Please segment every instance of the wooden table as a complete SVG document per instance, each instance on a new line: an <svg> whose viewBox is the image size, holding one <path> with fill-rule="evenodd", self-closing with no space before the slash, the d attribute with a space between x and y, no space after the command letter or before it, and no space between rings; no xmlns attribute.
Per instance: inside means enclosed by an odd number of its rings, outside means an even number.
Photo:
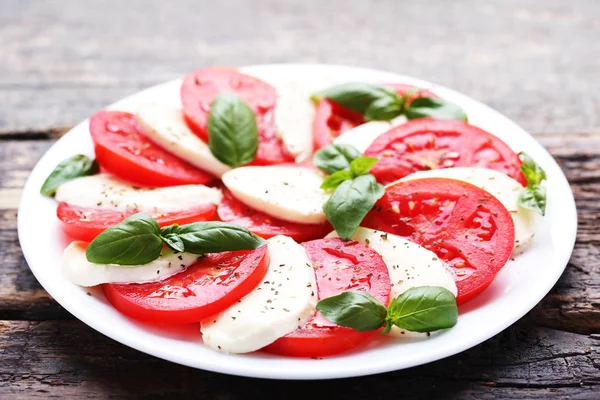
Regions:
<svg viewBox="0 0 600 400"><path fill-rule="evenodd" d="M447 397L452 398L600 398L600 204L600 3L596 1L438 1L418 2L347 0L325 1L298 0L236 1L44 1L2 0L0 8L0 397L45 397L53 396L129 398L133 396L194 395L218 399L244 398L253 394L277 398L294 394L308 397L319 392L331 398ZM365 378L307 383L268 381L233 377L186 368L142 354L110 340L76 320L47 295L30 272L20 250L16 227L17 205L23 183L37 160L66 129L109 103L145 87L167 80L204 65L241 65L274 62L322 62L374 67L421 77L450 86L491 105L528 129L557 159L572 184L579 212L578 243L565 273L550 294L520 322L485 343L459 355L418 368Z"/></svg>

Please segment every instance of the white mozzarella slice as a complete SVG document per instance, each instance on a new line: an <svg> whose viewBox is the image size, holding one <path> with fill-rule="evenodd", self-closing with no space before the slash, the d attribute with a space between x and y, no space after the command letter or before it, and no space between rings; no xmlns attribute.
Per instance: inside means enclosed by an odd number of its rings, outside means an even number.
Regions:
<svg viewBox="0 0 600 400"><path fill-rule="evenodd" d="M137 120L148 138L169 152L197 167L203 170L210 172L219 177L231 168L216 159L210 150L209 146L191 131L186 124L181 110L176 109L161 105L153 104L143 104L138 109L136 116Z"/></svg>
<svg viewBox="0 0 600 400"><path fill-rule="evenodd" d="M323 210L323 205L330 196L319 187L323 181L323 175L312 168L291 166L280 166L271 166L243 167L229 171L222 176L222 180L226 187L242 202L255 209L277 218L287 221L308 224L324 223L327 219Z"/></svg>
<svg viewBox="0 0 600 400"><path fill-rule="evenodd" d="M295 157L295 161L299 163L309 160L313 151L313 127L315 115L315 107L309 98L310 94L303 91L294 92L293 90L288 92L278 92L278 96L276 106L274 112L274 121L277 132L281 138L287 151Z"/></svg>
<svg viewBox="0 0 600 400"><path fill-rule="evenodd" d="M118 211L130 211L135 210L152 214L159 212L166 212L186 210L208 204L219 204L222 198L222 194L220 190L202 185L187 185L150 189L141 189L124 182L108 174L99 174L92 176L82 177L67 182L59 186L55 197L57 201L76 206L97 209L108 209Z"/></svg>
<svg viewBox="0 0 600 400"><path fill-rule="evenodd" d="M316 312L316 288L314 271L303 247L287 236L277 236L268 240L268 252L270 263L267 273L261 284L237 303L220 314L205 321L200 325L204 344L213 349L231 353L243 353L255 351L270 344L305 324Z"/></svg>
<svg viewBox="0 0 600 400"><path fill-rule="evenodd" d="M74 241L64 250L62 268L63 274L72 282L80 286L89 287L105 283L141 283L162 280L183 270L196 262L198 255L187 253L181 253L175 254L172 250L165 248L159 258L147 264L136 266L124 266L113 264L97 264L89 262L86 257L87 242Z"/></svg>
<svg viewBox="0 0 600 400"><path fill-rule="evenodd" d="M347 144L351 145L363 153L364 153L374 140L391 129L393 127L405 123L406 119L403 115L390 121L372 121L358 126L343 133L333 140L333 144Z"/></svg>
<svg viewBox="0 0 600 400"><path fill-rule="evenodd" d="M523 187L519 182L498 171L484 168L457 167L416 172L408 176L401 179L401 181L407 180L438 177L460 180L470 183L485 190L499 200L510 213L514 223L515 231L515 250L526 246L534 235L535 231L535 222L536 214L532 211L522 208L518 206L518 197Z"/></svg>
<svg viewBox="0 0 600 400"><path fill-rule="evenodd" d="M432 252L415 243L398 236L367 228L359 227L351 239L365 244L380 254L388 269L392 286L390 293L390 298L395 298L410 288L421 286L438 286L446 288L456 296L457 289L452 271ZM422 337L427 334L406 331L394 326L389 335L405 337ZM332 232L327 237L337 237L336 233Z"/></svg>
<svg viewBox="0 0 600 400"><path fill-rule="evenodd" d="M263 80L274 87L277 94L277 100L274 112L274 122L277 134L281 139L287 151L295 157L295 161L299 163L309 160L313 152L313 127L315 115L315 107L310 98L314 93L342 82L339 77L332 75L324 75L316 78L306 79L302 74L292 77L269 73L264 75L250 74Z"/></svg>

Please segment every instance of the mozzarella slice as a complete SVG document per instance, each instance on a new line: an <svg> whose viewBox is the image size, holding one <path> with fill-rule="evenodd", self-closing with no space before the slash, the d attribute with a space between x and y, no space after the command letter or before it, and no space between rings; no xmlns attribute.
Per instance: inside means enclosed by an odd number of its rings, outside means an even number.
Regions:
<svg viewBox="0 0 600 400"><path fill-rule="evenodd" d="M315 115L315 107L310 99L310 94L305 91L299 91L289 90L285 92L278 92L278 96L276 106L274 112L274 121L278 134L281 138L287 151L295 157L295 162L300 163L309 160L313 151L313 126Z"/></svg>
<svg viewBox="0 0 600 400"><path fill-rule="evenodd" d="M472 184L490 193L500 201L510 213L514 223L515 231L515 251L527 245L535 234L535 222L536 214L532 211L522 208L518 206L518 197L523 187L519 182L498 171L484 168L457 167L416 172L406 177L401 179L401 181L408 180L437 177L453 179L464 181Z"/></svg>
<svg viewBox="0 0 600 400"><path fill-rule="evenodd" d="M299 163L309 160L313 152L313 126L315 115L315 107L310 98L314 93L342 82L339 77L327 74L307 79L302 74L292 77L269 73L265 75L250 73L254 76L265 81L275 88L277 93L277 100L273 116L277 134L281 139L287 151L295 157L295 161Z"/></svg>
<svg viewBox="0 0 600 400"><path fill-rule="evenodd" d="M89 287L105 283L141 283L161 280L177 273L193 264L197 261L198 255L187 253L181 253L175 254L171 249L164 248L159 258L147 264L136 266L123 266L115 264L97 264L89 262L86 257L87 242L74 241L64 250L62 268L63 274L72 282L80 286Z"/></svg>
<svg viewBox="0 0 600 400"><path fill-rule="evenodd" d="M292 166L279 166L270 166L244 167L229 171L222 176L222 180L226 187L242 202L255 209L277 218L288 221L306 224L316 224L325 222L327 219L323 210L323 204L328 200L329 195L319 187L323 181L323 175L312 168Z"/></svg>
<svg viewBox="0 0 600 400"><path fill-rule="evenodd" d="M237 303L218 315L203 322L201 328L204 343L211 348L231 353L242 353L251 352L262 348L302 326L316 313L316 288L314 271L303 247L287 236L276 236L268 240L268 252L270 263L267 273L261 284Z"/></svg>
<svg viewBox="0 0 600 400"><path fill-rule="evenodd" d="M410 288L421 286L438 286L446 288L456 296L457 290L453 273L434 253L417 244L395 235L376 230L359 227L351 239L365 244L377 252L382 258L388 268L391 282L390 299L395 298ZM406 331L394 326L389 335L404 337L422 337L428 334ZM327 237L337 237L335 230Z"/></svg>
<svg viewBox="0 0 600 400"><path fill-rule="evenodd" d="M137 120L148 138L169 152L177 156L195 166L203 170L210 172L219 177L231 168L216 159L212 154L208 145L204 142L189 129L183 117L182 111L180 110L161 105L153 104L144 104L139 107L136 116Z"/></svg>
<svg viewBox="0 0 600 400"><path fill-rule="evenodd" d="M404 116L400 116L390 121L372 121L358 126L343 133L333 140L333 144L348 144L353 146L362 153L364 153L374 140L391 129L393 127L405 123L406 119Z"/></svg>
<svg viewBox="0 0 600 400"><path fill-rule="evenodd" d="M65 202L71 205L97 209L108 209L118 211L138 211L150 214L185 210L209 204L219 204L222 198L222 194L220 190L201 185L187 185L150 189L140 189L107 174L100 174L92 176L82 177L67 182L58 187L55 197L58 202Z"/></svg>

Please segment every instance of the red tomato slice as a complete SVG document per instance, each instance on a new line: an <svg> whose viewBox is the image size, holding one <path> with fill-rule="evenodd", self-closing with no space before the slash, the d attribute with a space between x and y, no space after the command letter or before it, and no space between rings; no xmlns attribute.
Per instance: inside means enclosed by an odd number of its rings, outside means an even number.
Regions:
<svg viewBox="0 0 600 400"><path fill-rule="evenodd" d="M208 139L207 122L213 100L219 93L226 92L233 93L239 96L253 109L256 114L262 114L275 106L277 95L275 89L268 84L256 78L243 74L232 68L205 68L192 72L184 77L180 93L185 117L191 129L206 142Z"/></svg>
<svg viewBox="0 0 600 400"><path fill-rule="evenodd" d="M205 318L222 311L253 290L265 276L269 265L267 245L255 250L208 254L186 270L159 282L136 284L103 284L104 293L111 304L125 315L141 321L165 324L181 324L199 322Z"/></svg>
<svg viewBox="0 0 600 400"><path fill-rule="evenodd" d="M106 209L98 209L79 207L62 202L58 204L57 215L62 224L63 231L69 236L74 239L89 242L110 226L116 225L128 217L136 213L135 210L124 212L115 211ZM216 220L216 206L212 204L206 204L206 205L176 212L156 213L152 215L157 221L160 226L168 226L176 223L180 225L196 222Z"/></svg>
<svg viewBox="0 0 600 400"><path fill-rule="evenodd" d="M387 267L378 253L361 243L352 241L346 242L338 238L327 238L307 242L303 245L311 262L319 267L315 270L318 299L322 299L352 290L362 290L372 295L382 303L387 305L390 289L390 279ZM365 342L372 336L374 332L359 332L349 328L339 326L325 319L322 314L318 313L301 328L279 339L264 349L269 352L288 356L301 357L322 357L337 354L351 349Z"/></svg>
<svg viewBox="0 0 600 400"><path fill-rule="evenodd" d="M425 118L410 121L394 128L380 136L367 148L364 155L379 158L378 162L370 171L381 184L388 184L417 171L442 168L457 167L481 167L497 170L517 180L522 184L526 186L526 181L520 169L521 161L518 155L499 139L490 133L461 121L451 120L437 120Z"/></svg>
<svg viewBox="0 0 600 400"><path fill-rule="evenodd" d="M190 184L204 184L216 179L213 175L198 169L164 150L144 136L143 132L136 122L135 116L129 113L117 111L102 111L93 115L90 120L90 131L95 147L96 158L103 169L122 179L144 186L170 186Z"/></svg>
<svg viewBox="0 0 600 400"><path fill-rule="evenodd" d="M446 261L455 269L458 292L457 303L464 303L481 293L492 281L500 269L505 265L512 253L514 241L514 224L508 211L494 196L476 186L457 180L438 178L428 178L395 183L388 187L384 195L363 221L364 226L405 237L436 253L440 258Z"/></svg>
<svg viewBox="0 0 600 400"><path fill-rule="evenodd" d="M242 98L253 110L256 116L259 134L259 148L255 159L250 165L270 165L288 162L293 162L294 158L286 151L282 141L277 135L274 124L272 111L275 105L277 95L274 88L268 84L256 78L242 74L234 69L220 68L206 68L188 74L184 79L181 89L181 96L185 118L191 129L204 141L208 143L208 132L207 123L212 102L217 94L224 92L234 93Z"/></svg>
<svg viewBox="0 0 600 400"><path fill-rule="evenodd" d="M325 147L331 144L335 138L344 132L364 123L364 119L362 115L351 110L347 109L332 101L327 99L323 99L318 104L315 113L315 117L313 130L315 150Z"/></svg>
<svg viewBox="0 0 600 400"><path fill-rule="evenodd" d="M221 221L232 223L246 228L257 235L266 239L278 235L283 235L291 237L297 242L302 242L323 237L333 230L329 223L321 224L299 224L281 220L270 216L247 206L235 198L229 190L224 190L224 195L222 200L217 209L218 215Z"/></svg>
<svg viewBox="0 0 600 400"><path fill-rule="evenodd" d="M344 132L362 124L366 122L361 114L345 108L330 100L324 99L317 105L314 124L314 147L317 149L330 145L334 139ZM414 90L419 89L414 86L405 84L390 83L384 85L395 90L397 94L401 97ZM424 90L410 96L407 100L407 106L415 99L419 97L437 97L434 93Z"/></svg>

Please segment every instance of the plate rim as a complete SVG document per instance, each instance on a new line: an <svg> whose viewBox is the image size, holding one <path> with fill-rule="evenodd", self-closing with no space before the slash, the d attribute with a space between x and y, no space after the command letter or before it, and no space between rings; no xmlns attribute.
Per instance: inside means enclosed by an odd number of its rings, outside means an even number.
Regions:
<svg viewBox="0 0 600 400"><path fill-rule="evenodd" d="M569 251L558 264L563 265L555 273L544 287L544 295L538 299L532 299L516 313L513 313L503 321L510 321L488 329L481 328L471 340L440 351L429 356L413 357L412 361L400 367L393 362L380 362L375 366L365 367L339 373L335 371L322 375L315 375L308 372L284 372L275 370L265 373L249 368L234 368L217 365L199 365L185 360L163 349L150 348L114 332L107 333L102 327L86 315L73 310L71 304L58 293L47 289L44 278L32 268L28 254L31 250L28 241L24 238L25 224L22 211L30 197L25 195L32 191L32 175L42 161L53 148L81 126L89 122L89 117L77 124L56 141L41 157L31 171L23 188L18 208L17 225L19 242L28 267L43 288L64 308L76 318L98 332L126 346L162 359L195 368L233 375L259 378L300 380L309 379L334 379L370 375L408 368L443 359L474 347L491 338L510 326L520 319L548 294L563 273L574 249L578 224L576 206L573 193L564 174L550 153L530 134L513 121L499 112L471 97L436 83L380 69L331 64L309 63L274 63L235 67L243 71L256 69L281 68L315 68L352 70L358 74L391 74L399 80L427 83L440 90L465 99L479 106L488 113L495 114L494 118L498 118L529 136L552 161L560 173L557 177L564 181L569 191L564 195L569 198L569 206L573 212L570 219L573 235L568 244ZM143 96L145 92L152 90L160 86L173 84L182 79L175 79L148 87L127 96L105 107L110 110L117 104L138 96Z"/></svg>

